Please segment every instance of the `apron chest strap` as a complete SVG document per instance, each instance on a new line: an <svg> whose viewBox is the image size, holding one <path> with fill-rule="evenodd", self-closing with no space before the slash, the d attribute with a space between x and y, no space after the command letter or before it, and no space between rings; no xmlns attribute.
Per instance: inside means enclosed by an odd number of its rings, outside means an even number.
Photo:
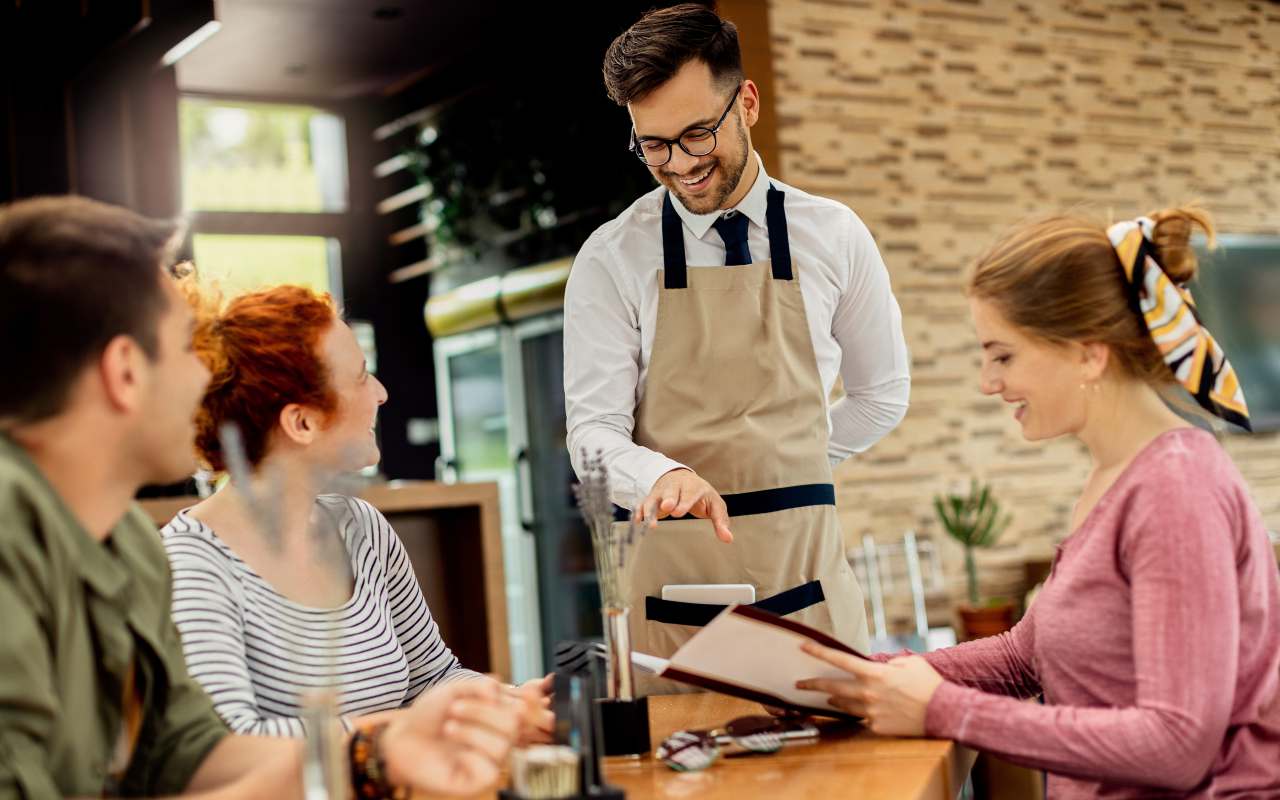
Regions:
<svg viewBox="0 0 1280 800"><path fill-rule="evenodd" d="M682 222L674 207L670 192L665 192L663 204L662 227L664 266L664 288L669 289L686 289L688 285L686 257ZM772 276L776 280L791 281L794 276L789 245L785 207L785 193L770 184L767 192L766 223L769 240Z"/></svg>

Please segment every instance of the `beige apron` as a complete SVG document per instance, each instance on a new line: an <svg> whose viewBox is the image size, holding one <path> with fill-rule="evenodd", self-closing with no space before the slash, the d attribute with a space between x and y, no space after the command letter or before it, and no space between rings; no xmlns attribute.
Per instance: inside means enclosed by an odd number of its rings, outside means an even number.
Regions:
<svg viewBox="0 0 1280 800"><path fill-rule="evenodd" d="M828 459L828 407L817 366L799 282L801 273L792 270L782 193L771 186L767 199L771 259L742 266L687 269L681 223L668 194L663 215L664 269L659 273L660 289L655 335L643 399L637 410L634 441L689 466L723 496L730 510L733 544L717 540L710 521L690 518L662 521L642 538L631 572L632 646L637 651L667 657L722 608L660 600L666 584L751 583L756 589L757 606L827 632L856 649L866 651L868 636L862 594L845 556ZM640 682L648 692L673 690L672 683Z"/></svg>

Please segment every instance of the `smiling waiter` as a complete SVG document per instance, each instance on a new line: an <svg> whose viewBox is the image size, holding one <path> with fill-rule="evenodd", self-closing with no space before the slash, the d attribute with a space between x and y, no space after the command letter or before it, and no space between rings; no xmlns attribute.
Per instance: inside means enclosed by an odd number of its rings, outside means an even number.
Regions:
<svg viewBox="0 0 1280 800"><path fill-rule="evenodd" d="M580 474L584 455L602 455L617 504L664 520L644 537L632 567L632 637L635 650L666 657L719 610L717 606L661 598L664 585L751 584L758 606L823 630L861 650L868 639L861 591L847 562L835 506L831 467L883 438L905 415L909 392L908 360L899 311L884 264L866 227L847 207L768 178L749 136L761 110L758 88L743 76L736 26L702 5L687 4L648 13L614 41L605 56L604 75L609 95L632 115L631 149L661 185L592 234L575 259L565 298L565 378L569 449ZM837 378L843 379L843 395L829 405Z"/></svg>

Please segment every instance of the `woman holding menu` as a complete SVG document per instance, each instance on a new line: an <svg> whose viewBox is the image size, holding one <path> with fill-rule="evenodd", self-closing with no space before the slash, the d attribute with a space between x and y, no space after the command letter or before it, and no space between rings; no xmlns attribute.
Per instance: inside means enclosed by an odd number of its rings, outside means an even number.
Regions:
<svg viewBox="0 0 1280 800"><path fill-rule="evenodd" d="M1262 519L1234 465L1212 436L1187 424L1166 406L1166 390L1190 395L1204 411L1247 429L1248 415L1241 386L1220 347L1201 325L1184 285L1196 275L1196 261L1187 241L1193 226L1213 235L1207 215L1195 209L1172 209L1104 228L1064 216L1019 226L979 259L967 289L983 356L981 390L1008 402L1028 441L1073 435L1087 447L1094 465L1072 517L1072 533L1057 549L1050 577L1025 617L1011 632L924 655L867 662L812 644L805 650L851 673L847 680L800 680L799 687L830 693L835 706L866 718L872 730L891 735L943 737L1049 773L1049 797L1280 797L1280 579ZM1042 694L1044 705L1021 701Z"/></svg>

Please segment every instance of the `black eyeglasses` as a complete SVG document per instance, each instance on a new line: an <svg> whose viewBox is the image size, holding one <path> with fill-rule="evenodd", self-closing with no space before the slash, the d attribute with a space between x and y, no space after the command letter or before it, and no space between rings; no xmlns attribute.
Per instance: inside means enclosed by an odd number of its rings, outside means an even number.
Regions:
<svg viewBox="0 0 1280 800"><path fill-rule="evenodd" d="M657 167L666 164L672 156L672 146L677 145L687 154L694 157L706 156L715 150L717 142L717 133L724 123L740 92L741 84L739 84L716 124L712 128L696 127L688 129L676 139L665 139L658 137L649 137L637 138L633 126L629 149L648 166Z"/></svg>

